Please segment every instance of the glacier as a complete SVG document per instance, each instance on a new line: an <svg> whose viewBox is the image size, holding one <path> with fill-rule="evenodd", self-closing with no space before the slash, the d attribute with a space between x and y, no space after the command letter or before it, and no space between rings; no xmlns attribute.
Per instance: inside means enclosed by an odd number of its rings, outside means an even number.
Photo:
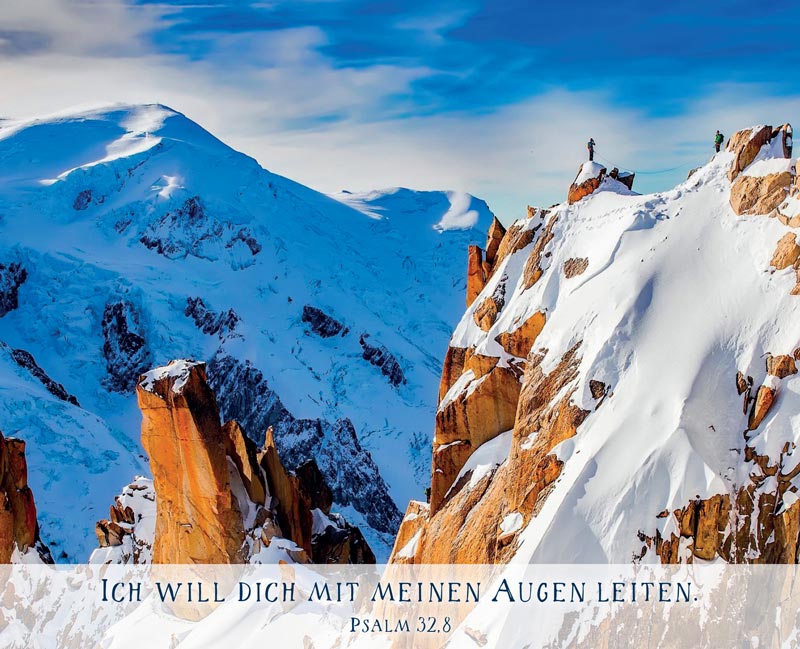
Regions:
<svg viewBox="0 0 800 649"><path fill-rule="evenodd" d="M315 454L337 496L337 508L362 529L379 558L387 557L404 502L421 496L429 480L431 431L442 355L463 307L467 245L482 241L493 215L483 201L463 193L395 189L328 196L263 169L255 160L230 148L181 113L160 105L121 105L0 123L0 306L0 431L27 440L31 483L36 497L42 534L58 562L85 562L94 544L94 527L123 485L150 472L139 439L140 418L132 390L138 374L178 357L206 361L225 418L238 418L251 438L261 442L267 425L274 425L281 452L292 464ZM52 393L41 380L14 360L14 349L32 355L42 372L74 398L75 404ZM346 334L322 337L304 316L311 308L342 324Z"/></svg>

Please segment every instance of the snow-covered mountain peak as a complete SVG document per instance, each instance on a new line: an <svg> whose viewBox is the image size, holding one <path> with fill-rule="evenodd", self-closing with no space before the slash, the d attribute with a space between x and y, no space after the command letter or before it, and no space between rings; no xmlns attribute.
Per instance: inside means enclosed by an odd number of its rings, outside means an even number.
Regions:
<svg viewBox="0 0 800 649"><path fill-rule="evenodd" d="M312 455L326 474L340 511L366 531L371 546L384 556L400 517L395 503L422 493L429 469L428 445L442 350L463 306L465 251L470 243L483 242L491 213L484 202L463 194L401 190L364 195L355 207L263 169L255 160L228 147L188 118L164 106L112 106L7 124L0 131L0 338L9 348L8 360L0 348L0 385L7 397L0 405L0 429L28 439L31 473L45 539L49 529L59 529L60 552L74 561L87 557L93 526L114 494L135 475L147 474L132 391L140 373L178 357L204 361L225 418L238 420L250 437L260 443L268 425L274 426L281 456L289 468ZM30 354L54 387L50 393L14 359L15 349ZM46 455L54 444L65 448L57 474L50 475ZM65 518L60 504L65 496L81 505L82 516ZM23 414L35 403L48 412L35 420ZM80 407L54 395L68 394ZM364 214L379 210L380 220Z"/></svg>
<svg viewBox="0 0 800 649"><path fill-rule="evenodd" d="M166 140L189 142L195 147L217 148L219 152L228 148L196 124L179 113L161 105L114 105L100 108L76 110L28 120L8 120L0 124L0 142L5 141L4 154L0 160L0 176L5 187L23 188L40 183L49 184L63 178L75 169L89 167L142 153Z"/></svg>
<svg viewBox="0 0 800 649"><path fill-rule="evenodd" d="M433 215L442 215L430 225L437 231L477 229L484 232L488 230L493 216L484 202L468 194L459 192L419 191L399 187L359 193L343 191L333 195L333 197L375 219L383 219L390 215L402 220L402 228L416 228L423 224L427 225Z"/></svg>

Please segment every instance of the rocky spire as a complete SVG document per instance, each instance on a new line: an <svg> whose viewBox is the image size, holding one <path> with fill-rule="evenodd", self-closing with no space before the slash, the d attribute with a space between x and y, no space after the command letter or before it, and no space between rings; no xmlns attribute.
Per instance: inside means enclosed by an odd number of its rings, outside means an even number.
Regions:
<svg viewBox="0 0 800 649"><path fill-rule="evenodd" d="M153 563L193 564L240 563L244 561L244 533L242 513L231 489L230 473L216 398L206 383L205 364L183 361L175 361L163 368L159 368L144 375L137 386L137 398L143 416L142 443L150 459L158 501Z"/></svg>
<svg viewBox="0 0 800 649"><path fill-rule="evenodd" d="M0 432L0 564L10 563L15 549L24 553L35 546L43 561L52 562L48 549L40 541L35 504L33 494L27 482L27 463L25 455L25 441L14 438L5 438Z"/></svg>
<svg viewBox="0 0 800 649"><path fill-rule="evenodd" d="M315 462L309 460L291 473L285 469L276 450L271 429L267 432L265 447L259 451L234 420L221 425L216 397L206 381L205 364L181 359L147 373L138 380L137 395L143 417L142 442L150 458L156 507L154 535L148 539L146 525L140 525L146 514L125 504L132 501L128 492L111 507L109 519L98 522L96 529L100 548L120 548L118 555L96 554L92 560L143 563L198 564L246 563L278 539L288 558L296 562L339 563L374 563L375 558L361 532L331 512L332 494ZM147 486L134 484L127 491L139 491Z"/></svg>

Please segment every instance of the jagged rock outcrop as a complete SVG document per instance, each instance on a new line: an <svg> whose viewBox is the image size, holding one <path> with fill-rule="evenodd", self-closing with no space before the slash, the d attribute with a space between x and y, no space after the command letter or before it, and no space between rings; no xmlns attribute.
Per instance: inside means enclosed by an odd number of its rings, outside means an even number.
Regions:
<svg viewBox="0 0 800 649"><path fill-rule="evenodd" d="M745 442L743 459L753 465L746 482L730 492L693 500L684 507L659 513L657 518L674 518L674 531L665 537L660 531L650 535L641 531L639 537L643 544L641 552L635 559L641 559L650 551L655 552L662 563L691 563L696 559L712 561L720 558L730 563L797 563L800 557L800 500L792 483L800 468L792 459L787 446L776 460L759 453L748 444L751 432L759 428L771 410L783 379L798 372L794 355L770 355L766 359L767 374L754 399L748 399L753 379L746 380L740 371L736 378L737 393L745 395L745 408L751 403L747 429L744 433Z"/></svg>
<svg viewBox="0 0 800 649"><path fill-rule="evenodd" d="M793 178L789 171L761 176L739 175L732 186L730 203L737 215L754 214L772 215L785 200Z"/></svg>
<svg viewBox="0 0 800 649"><path fill-rule="evenodd" d="M233 419L240 423L247 436L261 447L265 442L264 432L271 426L275 431L275 442L282 461L288 470L295 470L310 459L315 460L333 493L335 502L342 507L350 505L365 516L370 525L381 532L394 535L401 520L401 514L391 497L388 488L369 452L362 448L352 423L346 419L333 422L322 419L297 419L286 409L261 372L248 361L244 362L223 353L217 353L208 366L209 383L216 394L225 419Z"/></svg>
<svg viewBox="0 0 800 649"><path fill-rule="evenodd" d="M506 284L502 280L498 282L492 295L485 297L476 308L473 315L473 319L480 328L485 331L489 331L497 319L505 304L505 298Z"/></svg>
<svg viewBox="0 0 800 649"><path fill-rule="evenodd" d="M483 263L483 251L479 246L471 245L468 249L467 289L466 300L467 308L471 305L483 289L486 283L486 275Z"/></svg>
<svg viewBox="0 0 800 649"><path fill-rule="evenodd" d="M312 555L314 563L339 564L376 564L376 558L359 528L348 524L340 514L329 514L324 517L317 515L320 521L315 520L316 530L312 540Z"/></svg>
<svg viewBox="0 0 800 649"><path fill-rule="evenodd" d="M547 247L553 239L553 229L557 221L557 215L554 215L548 219L541 233L536 240L532 250L526 262L523 272L523 288L527 290L533 286L540 278L543 272L544 259L545 253Z"/></svg>
<svg viewBox="0 0 800 649"><path fill-rule="evenodd" d="M597 162L589 161L584 163L580 166L575 179L569 189L567 199L569 204L572 204L591 194L599 188L607 172L607 168Z"/></svg>
<svg viewBox="0 0 800 649"><path fill-rule="evenodd" d="M494 339L501 345L505 351L513 356L524 359L531 350L536 339L546 323L546 318L545 313L540 311L535 313L524 321L523 323L513 330L502 332Z"/></svg>
<svg viewBox="0 0 800 649"><path fill-rule="evenodd" d="M305 550L315 563L375 563L375 557L358 528L349 525L340 516L331 514L333 495L314 461L308 461L302 464L292 473L287 472L280 461L274 441L272 429L267 432L265 446L261 458L261 464L264 468L270 491L278 502L277 521L283 533Z"/></svg>
<svg viewBox="0 0 800 649"><path fill-rule="evenodd" d="M117 392L126 393L133 390L140 374L150 366L150 354L146 344L144 329L141 324L139 314L132 302L126 299L120 299L106 304L101 323L101 327L104 339L103 352L106 362L107 375L106 384L109 389Z"/></svg>
<svg viewBox="0 0 800 649"><path fill-rule="evenodd" d="M589 414L571 403L579 362L577 345L567 353L557 367L547 374L541 368L542 354L530 358L523 377L513 427L510 452L493 469L485 471L475 483L464 478L453 486L445 501L434 505L432 492L431 508L412 501L401 526L391 561L395 563L468 563L484 564L506 561L513 555L515 535L538 511L560 473L563 463L551 452L557 445L575 434L578 427ZM511 531L501 529L507 517L520 521Z"/></svg>
<svg viewBox="0 0 800 649"><path fill-rule="evenodd" d="M144 375L137 386L137 397L142 416L142 443L149 457L158 501L153 556L153 563L196 564L242 563L245 559L242 511L232 491L225 443L215 396L206 383L205 364L177 361Z"/></svg>
<svg viewBox="0 0 800 649"><path fill-rule="evenodd" d="M783 224L792 228L800 228L800 159L795 164L793 171L794 182L788 189L788 195L785 201L778 206L775 215L778 220Z"/></svg>
<svg viewBox="0 0 800 649"><path fill-rule="evenodd" d="M760 385L756 395L748 419L748 430L756 430L761 424L767 415L775 400L776 389L773 385Z"/></svg>
<svg viewBox="0 0 800 649"><path fill-rule="evenodd" d="M19 303L18 300L19 288L27 280L27 272L21 264L17 263L4 264L0 263L0 318L6 315L10 312L18 308Z"/></svg>
<svg viewBox="0 0 800 649"><path fill-rule="evenodd" d="M783 379L789 376L797 373L796 358L794 355L780 355L774 356L769 354L766 359L766 369L769 376L774 376L778 379Z"/></svg>
<svg viewBox="0 0 800 649"><path fill-rule="evenodd" d="M529 206L527 220L515 223L507 230L495 216L488 231L485 251L478 246L468 246L467 299L467 307L471 306L477 296L483 289L496 270L508 256L526 247L532 242L546 212Z"/></svg>
<svg viewBox="0 0 800 649"><path fill-rule="evenodd" d="M596 400L601 402L608 393L608 386L604 382L592 379L589 382L589 387L592 398Z"/></svg>
<svg viewBox="0 0 800 649"><path fill-rule="evenodd" d="M796 241L797 235L794 233L786 233L778 242L775 251L771 260L770 265L778 270L782 270L795 264L800 256L800 248Z"/></svg>
<svg viewBox="0 0 800 649"><path fill-rule="evenodd" d="M197 327L205 334L219 337L222 340L234 332L241 319L232 308L222 312L214 312L208 308L202 298L198 297L188 297L187 303L184 313L187 317L191 317Z"/></svg>
<svg viewBox="0 0 800 649"><path fill-rule="evenodd" d="M230 218L219 219L211 215L202 199L198 195L187 199L178 207L167 212L146 226L139 236L139 241L148 248L170 259L181 259L191 255L198 258L215 260L225 251L232 253L231 262L232 267L237 269L253 264L253 259L262 249L262 245L255 237L249 228L236 225Z"/></svg>
<svg viewBox="0 0 800 649"><path fill-rule="evenodd" d="M487 274L491 274L491 270L496 266L496 262L500 246L506 233L506 229L495 216L493 219L488 231L485 252L485 263L488 264L489 270Z"/></svg>
<svg viewBox="0 0 800 649"><path fill-rule="evenodd" d="M588 258L569 258L564 264L564 276L569 279L582 274L588 266L589 261Z"/></svg>
<svg viewBox="0 0 800 649"><path fill-rule="evenodd" d="M746 129L736 132L728 141L726 150L734 154L734 158L727 176L733 182L741 172L754 161L762 146L772 138L773 130L771 126L761 126L750 129Z"/></svg>
<svg viewBox="0 0 800 649"><path fill-rule="evenodd" d="M109 511L109 519L100 521L96 524L96 533L100 547L116 546L122 545L124 537L131 533L131 528L137 523L137 518L133 508L129 505L124 505L119 497L115 497L115 503L111 505Z"/></svg>
<svg viewBox="0 0 800 649"><path fill-rule="evenodd" d="M383 533L394 535L400 523L401 515L390 495L386 484L369 452L362 447L352 423L347 418L332 423L320 420L297 420L287 426L280 422L275 428L275 440L281 454L281 458L286 466L297 468L310 459L314 459L331 488L336 503L340 505L350 504L365 517L370 526Z"/></svg>
<svg viewBox="0 0 800 649"><path fill-rule="evenodd" d="M398 562L415 556L419 539L424 528L429 519L430 513L430 508L428 504L413 500L410 501L400 528L396 536L391 555Z"/></svg>
<svg viewBox="0 0 800 649"><path fill-rule="evenodd" d="M781 462L771 463L767 457L757 455L748 447L747 461L753 461L758 468L758 473L751 475L749 483L733 494L721 494L705 499L696 499L685 506L672 512L663 512L660 517L674 517L677 531L665 538L659 533L653 536L639 534L643 545L639 560L649 551L654 551L663 563L693 563L696 559L711 561L719 559L732 563L797 563L800 538L800 506L791 483L792 474L785 472Z"/></svg>
<svg viewBox="0 0 800 649"><path fill-rule="evenodd" d="M614 167L609 173L609 177L622 183L627 189L632 190L635 177L635 173L633 172L620 171L618 168Z"/></svg>
<svg viewBox="0 0 800 649"><path fill-rule="evenodd" d="M453 483L472 455L480 446L513 428L521 386L520 379L525 369L525 358L546 322L545 313L539 312L493 335L495 340L512 358L502 363L494 351L492 355L477 353L474 349L452 346L448 349L442 373L434 439L430 501L430 511L435 514L453 491ZM490 273L496 272L508 257L533 245L529 254L541 261L543 251L551 236L552 225L541 228L548 211L529 208L527 218L514 223L506 232L496 249ZM506 303L507 276L497 278L491 294L484 293L472 313L472 321L484 332L492 331Z"/></svg>
<svg viewBox="0 0 800 649"><path fill-rule="evenodd" d="M68 393L65 387L51 378L36 362L32 354L22 349L12 349L0 341L0 349L4 349L8 351L16 363L21 367L27 370L31 375L42 383L49 392L57 398L77 406L80 405L76 397Z"/></svg>
<svg viewBox="0 0 800 649"><path fill-rule="evenodd" d="M778 215L778 209L786 199L793 181L791 165L788 159L791 154L791 126L787 124L774 129L770 125L737 132L729 141L727 149L735 155L727 177L733 182L731 189L730 203L737 215L753 214ZM777 161L784 158L787 162L779 168L764 163L768 160Z"/></svg>
<svg viewBox="0 0 800 649"><path fill-rule="evenodd" d="M95 550L89 563L151 564L154 538L154 528L156 512L155 493L152 480L140 476L124 488L121 494L117 496L109 509L109 518L96 522L95 531L98 542L99 550Z"/></svg>
<svg viewBox="0 0 800 649"><path fill-rule="evenodd" d="M349 331L343 324L320 309L309 305L304 305L301 320L309 325L312 332L321 337L326 338L333 337L341 334L342 336L346 335Z"/></svg>
<svg viewBox="0 0 800 649"><path fill-rule="evenodd" d="M392 386L397 387L406 383L406 379L403 371L395 356L384 346L379 344L373 344L368 341L369 334L362 334L359 338L359 342L362 348L362 357L371 364L379 368L381 372Z"/></svg>
<svg viewBox="0 0 800 649"><path fill-rule="evenodd" d="M222 564L247 562L278 538L290 541L290 545L281 544L293 561L326 563L375 562L375 558L360 531L331 511L333 496L315 462L309 460L292 473L284 468L274 444L272 429L267 433L265 446L260 452L235 421L221 425L215 395L206 382L205 364L188 361L176 361L142 375L136 391L143 417L142 440L150 459L156 503L155 524L151 540L140 527L141 516L128 502L127 492L111 506L109 519L98 522L96 530L100 548L122 547L122 555L98 555L94 561L148 562L178 564ZM129 488L134 493L148 486L133 484Z"/></svg>
<svg viewBox="0 0 800 649"><path fill-rule="evenodd" d="M492 266L492 273L496 270L507 257L527 247L534 239L549 211L529 206L527 212L527 218L511 225L502 239Z"/></svg>
<svg viewBox="0 0 800 649"><path fill-rule="evenodd" d="M433 467L431 490L431 511L435 513L443 501L448 490L471 453L482 444L513 427L521 385L516 374L512 369L496 366L478 378L473 368L468 369L442 401L437 412L434 438ZM467 386L465 390L460 390L461 383Z"/></svg>
<svg viewBox="0 0 800 649"><path fill-rule="evenodd" d="M6 438L0 433L0 564L10 563L15 550L25 553L34 548L44 562L53 563L49 551L40 538L34 496L28 484L28 472L25 454L25 443L22 439Z"/></svg>

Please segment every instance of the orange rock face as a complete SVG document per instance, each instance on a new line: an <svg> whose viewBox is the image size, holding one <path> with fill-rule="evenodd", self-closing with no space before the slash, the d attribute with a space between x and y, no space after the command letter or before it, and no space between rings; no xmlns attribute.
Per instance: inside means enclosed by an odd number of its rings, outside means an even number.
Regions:
<svg viewBox="0 0 800 649"><path fill-rule="evenodd" d="M791 172L785 171L780 173L763 176L747 176L741 175L736 178L731 189L730 204L737 215L754 214L773 215L786 198L792 182Z"/></svg>
<svg viewBox="0 0 800 649"><path fill-rule="evenodd" d="M501 363L499 357L478 353L473 349L449 348L444 363L434 437L430 502L423 516L416 512L401 527L400 538L408 540L419 532L421 538L412 557L404 556L397 561L468 562L494 562L511 547L514 534L507 534L498 540L498 527L504 515L513 511L501 503L509 503L524 510L526 518L533 514L538 499L529 489L521 490L517 477L505 466L489 473L476 485L470 486L469 473L455 484L456 478L476 449L506 432L513 436L512 456L523 453L522 483L537 482L544 493L560 472L560 465L548 452L582 421L583 412L570 405L571 391L543 423L537 417L551 410L533 397L536 393L549 390L549 385L574 380L574 373L558 368L549 382L531 368L529 355L546 322L545 312L541 311L499 333L495 339L509 356ZM530 245L543 222L532 228L531 219L543 219L549 213L530 208L528 222L520 222L509 228L499 245L495 265L507 256ZM502 306L487 296L473 313L478 328L488 332ZM556 220L553 216L547 223L530 252L526 267L535 265L539 269ZM553 435L542 435L533 463L529 462L530 454L520 450L523 441L543 424ZM467 533L472 543L462 547L455 539L463 539ZM467 532L463 527L468 517L474 527ZM489 488L493 496L484 502L482 494ZM408 544L397 541L395 555ZM472 515L477 506L484 513ZM536 387L526 389L530 380ZM573 362L574 353L564 367ZM538 356L533 365L538 367Z"/></svg>
<svg viewBox="0 0 800 649"><path fill-rule="evenodd" d="M526 262L523 273L523 285L524 289L529 289L538 281L543 272L543 260L546 248L554 236L553 230L557 221L557 216L553 216L547 221L542 233L537 240Z"/></svg>
<svg viewBox="0 0 800 649"><path fill-rule="evenodd" d="M768 413L774 401L776 393L775 389L765 385L761 385L758 390L748 420L748 430L756 430L760 425Z"/></svg>
<svg viewBox="0 0 800 649"><path fill-rule="evenodd" d="M233 420L222 425L222 430L226 454L235 464L249 498L254 503L261 504L265 503L267 495L255 445L247 438L238 423Z"/></svg>
<svg viewBox="0 0 800 649"><path fill-rule="evenodd" d="M767 374L777 377L778 379L782 379L786 377L797 373L796 360L793 355L780 355L774 356L769 354L766 361L767 370Z"/></svg>
<svg viewBox="0 0 800 649"><path fill-rule="evenodd" d="M244 562L244 531L241 511L231 488L228 461L216 397L206 383L205 364L190 365L180 372L174 362L169 367L176 370L149 382L139 382L137 396L142 415L142 441L149 458L158 497L153 562L175 564L219 564Z"/></svg>
<svg viewBox="0 0 800 649"><path fill-rule="evenodd" d="M271 429L267 433L265 447L259 451L235 421L221 425L216 400L206 381L205 364L174 360L170 365L145 374L136 389L143 416L142 439L150 459L156 498L156 527L152 547L152 563L193 564L224 564L244 562L277 537L293 541L300 549L287 551L293 561L328 563L375 563L375 557L360 531L330 511L334 498L315 462L309 460L292 472L286 470L279 458ZM110 509L109 519L97 522L96 531L100 547L123 545L124 537L136 534L134 511L117 499ZM124 558L135 563L140 562L143 539L137 539L138 546ZM321 520L315 525L315 510L319 510Z"/></svg>
<svg viewBox="0 0 800 649"><path fill-rule="evenodd" d="M783 507L784 497L788 495L793 472L783 472L782 460L774 464L767 457L757 455L750 447L745 447L745 459L758 465L758 471L751 474L749 483L732 494L720 494L707 499L697 499L671 513L677 524L678 532L664 539L659 532L651 536L641 533L639 538L643 543L641 557L649 551L655 551L662 563L692 563L696 558L708 561L719 559L733 563L795 563L799 560L798 547L800 540L800 502L794 502L788 507Z"/></svg>
<svg viewBox="0 0 800 649"><path fill-rule="evenodd" d="M599 173L596 177L590 178L580 183L576 182L583 169L583 165L580 166L576 179L570 187L568 193L568 203L572 204L591 194L599 188L606 173L606 168L602 167Z"/></svg>
<svg viewBox="0 0 800 649"><path fill-rule="evenodd" d="M500 360L499 357L483 355L475 352L471 349L467 349L464 366L464 371L473 371L476 380L480 378L492 371L497 365Z"/></svg>
<svg viewBox="0 0 800 649"><path fill-rule="evenodd" d="M725 150L734 153L734 159L728 174L729 180L734 181L742 170L751 164L757 155L763 145L770 141L773 135L773 130L771 126L764 126L758 129L747 129L736 132L729 140Z"/></svg>
<svg viewBox="0 0 800 649"><path fill-rule="evenodd" d="M398 563L492 563L505 561L515 552L517 531L501 531L501 523L510 514L522 516L523 527L538 513L561 472L562 462L551 452L561 442L574 435L589 413L571 403L578 379L579 345L568 351L554 369L546 375L541 364L545 353L534 351L537 338L547 322L544 311L538 311L494 337L508 355L500 359L468 349L450 348L445 361L435 428L430 506L412 502L401 526L391 561ZM470 471L455 480L474 452L488 442L496 443L503 432L509 435L510 452L506 461L472 480ZM547 244L552 239L555 220L552 216L532 247L525 268L541 270ZM498 250L514 251L527 231L522 226L509 228ZM605 398L605 386L599 383L603 389L599 399Z"/></svg>
<svg viewBox="0 0 800 649"><path fill-rule="evenodd" d="M794 215L790 216L783 214L781 210L784 204L781 204L774 215L782 224L792 228L800 228L800 215ZM790 188L790 197L793 191L796 197L798 190Z"/></svg>
<svg viewBox="0 0 800 649"><path fill-rule="evenodd" d="M446 396L436 415L431 493L431 511L435 513L464 463L474 449L503 432L513 427L520 387L516 373L509 368L496 367L485 375L474 379L468 388L449 401ZM471 369L464 376L467 380L474 375Z"/></svg>
<svg viewBox="0 0 800 649"><path fill-rule="evenodd" d="M796 245L796 233L787 233L779 240L777 246L770 263L774 267L778 270L782 270L795 264L800 256L800 246Z"/></svg>
<svg viewBox="0 0 800 649"><path fill-rule="evenodd" d="M273 431L269 429L266 435L265 445L259 456L259 463L267 477L268 489L272 499L272 509L277 524L276 529L281 535L294 541L314 563L336 564L357 563L375 563L375 557L359 529L345 524L341 527L328 527L324 532L315 534L313 509L326 516L330 515L333 502L333 496L314 460L301 465L293 472L287 471L282 465L275 446Z"/></svg>
<svg viewBox="0 0 800 649"><path fill-rule="evenodd" d="M478 246L471 245L468 250L468 267L466 306L468 307L472 304L483 289L486 283L486 274L483 265L483 250Z"/></svg>
<svg viewBox="0 0 800 649"><path fill-rule="evenodd" d="M275 446L272 428L267 431L262 461L268 476L269 492L277 500L278 512L277 520L283 533L293 540L310 555L311 549L313 519L310 504L307 499L303 498L299 488L299 481L296 476L289 474L282 465Z"/></svg>
<svg viewBox="0 0 800 649"><path fill-rule="evenodd" d="M398 557L398 562L409 562L413 563L413 554L409 557L401 556L403 549L411 550L408 546L415 536L422 531L429 518L429 506L425 503L412 500L409 504L399 530L396 537L391 556ZM406 560L411 558L411 562Z"/></svg>
<svg viewBox="0 0 800 649"><path fill-rule="evenodd" d="M516 223L510 227L501 242L493 265L493 269L498 267L505 258L529 245L532 242L537 231L541 225L539 222L541 218L541 211L534 211L532 216L526 222ZM532 220L537 225L531 226Z"/></svg>
<svg viewBox="0 0 800 649"><path fill-rule="evenodd" d="M507 352L512 355L519 358L526 358L534 343L546 323L546 317L544 312L536 312L526 320L517 328L511 331L500 333L495 339L503 348Z"/></svg>
<svg viewBox="0 0 800 649"><path fill-rule="evenodd" d="M506 561L514 554L516 534L504 534L499 526L509 513L521 513L525 525L537 514L561 471L561 462L550 452L562 441L574 435L588 414L571 403L572 391L568 388L576 380L579 361L576 347L569 351L555 369L546 375L540 367L541 355L530 357L522 381L513 430L510 454L505 463L485 475L472 487L467 480L461 480L437 507L432 500L430 511L412 503L401 526L391 561L395 563L463 563L486 564ZM417 536L412 548L408 541ZM563 389L563 397L553 401Z"/></svg>
<svg viewBox="0 0 800 649"><path fill-rule="evenodd" d="M485 297L477 307L473 315L474 322L484 331L489 331L496 321L498 316L504 305L504 296L495 294L495 295Z"/></svg>
<svg viewBox="0 0 800 649"><path fill-rule="evenodd" d="M44 561L51 561L49 553L40 540L33 494L27 483L27 464L25 456L25 441L14 438L5 438L0 432L0 564L10 563L15 548L23 552L36 545L39 546L39 554Z"/></svg>
<svg viewBox="0 0 800 649"><path fill-rule="evenodd" d="M443 399L445 395L463 372L466 358L467 349L456 347L448 347L444 362L438 397L439 403Z"/></svg>
<svg viewBox="0 0 800 649"><path fill-rule="evenodd" d="M495 216L493 219L488 231L486 246L485 260L491 268L495 268L497 255L500 245L506 233L506 229Z"/></svg>

